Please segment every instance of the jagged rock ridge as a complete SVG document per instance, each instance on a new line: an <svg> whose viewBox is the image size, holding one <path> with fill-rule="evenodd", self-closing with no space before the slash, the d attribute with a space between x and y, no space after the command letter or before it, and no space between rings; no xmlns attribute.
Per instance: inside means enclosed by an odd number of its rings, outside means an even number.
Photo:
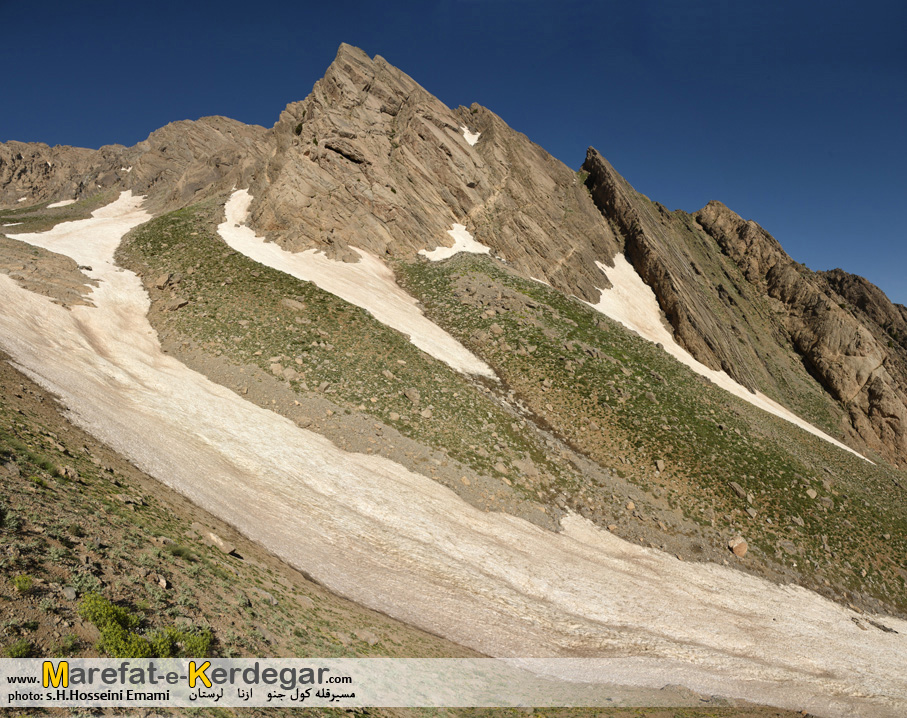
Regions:
<svg viewBox="0 0 907 718"><path fill-rule="evenodd" d="M255 229L292 251L318 247L337 260L356 261L351 245L381 256L415 261L418 251L451 244L446 231L459 222L514 270L594 303L609 283L595 262L608 263L622 249L645 281L652 286L679 342L700 361L805 413L861 450L872 449L898 462L907 457L907 411L905 407L907 311L892 305L877 288L842 273L813 274L798 266L765 231L715 202L694 215L669 211L639 194L591 148L581 174L575 173L479 104L452 110L383 59L344 44L307 99L289 104L271 130L217 117L169 124L132 148L113 145L94 150L12 142L0 144L0 206L16 207L23 196L29 204L89 196L103 190L126 189L148 195L153 210L175 209L246 186L255 197L250 220ZM463 132L479 133L479 142L468 142Z"/></svg>

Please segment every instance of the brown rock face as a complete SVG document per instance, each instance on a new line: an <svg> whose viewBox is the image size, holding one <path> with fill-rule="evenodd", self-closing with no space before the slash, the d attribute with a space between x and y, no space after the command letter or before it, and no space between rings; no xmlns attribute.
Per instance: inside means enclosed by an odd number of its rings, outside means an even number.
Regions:
<svg viewBox="0 0 907 718"><path fill-rule="evenodd" d="M12 142L0 143L0 206L16 207L20 198L27 197L27 205L55 200L87 197L108 189L132 190L137 194L149 195L153 209L175 209L230 189L231 185L247 182L264 153L265 129L221 117L209 117L194 121L177 122L155 131L144 141L130 148L112 144L95 150L65 146L50 147L44 144Z"/></svg>
<svg viewBox="0 0 907 718"><path fill-rule="evenodd" d="M272 131L273 151L263 171L252 184L254 225L291 250L318 247L339 258L348 257L348 246L357 246L381 256L412 257L420 250L452 245L447 232L454 223L463 223L478 241L489 246L517 270L593 301L606 281L594 261L612 257L617 248L613 235L574 173L479 105L451 110L406 75L378 57L373 60L359 50L343 44L333 64L304 101L289 104ZM462 128L482 133L476 145L467 143Z"/></svg>
<svg viewBox="0 0 907 718"><path fill-rule="evenodd" d="M754 222L744 220L718 202L712 202L694 216L715 240L722 251L734 260L752 284L780 303L790 340L813 374L832 395L846 406L854 427L867 444L891 457L903 459L907 454L907 402L902 383L905 375L902 351L899 357L880 341L881 328L877 323L875 335L871 328L877 318L903 321L903 313L865 280L849 279L841 273L815 274L793 261L773 238ZM835 286L862 309L863 321L847 308L847 303L833 298Z"/></svg>

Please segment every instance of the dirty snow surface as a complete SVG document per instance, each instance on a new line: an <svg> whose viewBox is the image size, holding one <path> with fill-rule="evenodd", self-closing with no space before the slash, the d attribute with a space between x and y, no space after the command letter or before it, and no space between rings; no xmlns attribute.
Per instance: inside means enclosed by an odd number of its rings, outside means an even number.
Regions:
<svg viewBox="0 0 907 718"><path fill-rule="evenodd" d="M747 699L826 716L902 716L907 714L907 621L857 614L795 585L779 586L721 566L678 561L665 553L630 544L576 516L565 517L563 533L548 532L516 517L476 510L440 484L381 457L344 452L325 439L247 401L164 354L146 316L150 302L137 275L114 266L113 253L124 232L149 218L138 199L124 192L116 202L93 213L90 219L61 224L45 233L19 235L15 238L70 256L100 281L91 296L95 306L75 306L70 311L0 275L0 345L29 376L59 396L73 420L145 470L329 588L356 601L490 655L516 658L570 656L591 658L584 679L658 689L668 684L681 684L699 692ZM899 632L888 634L870 624L869 619Z"/></svg>
<svg viewBox="0 0 907 718"><path fill-rule="evenodd" d="M653 291L642 279L623 254L619 253L614 257L614 269L597 261L598 267L612 283L613 288L602 290L599 302L591 306L602 313L626 326L652 342L661 344L667 352L697 373L706 377L723 389L768 412L785 420L838 447L863 458L859 453L828 435L761 393L754 394L734 380L725 372L713 370L698 361L674 340L673 334L665 326L666 321Z"/></svg>
<svg viewBox="0 0 907 718"><path fill-rule="evenodd" d="M366 310L379 321L409 336L411 342L423 351L459 371L494 378L494 371L445 331L425 317L418 306L416 300L398 286L390 269L376 257L358 248L352 248L361 256L357 263L334 261L314 249L299 253L287 252L278 245L257 237L252 229L244 225L252 199L247 190L236 190L225 206L225 222L218 226L218 233L230 247L258 262L302 280L313 282L320 288Z"/></svg>
<svg viewBox="0 0 907 718"><path fill-rule="evenodd" d="M478 132L474 133L470 132L466 126L461 126L460 128L466 141L470 146L474 146L477 142L481 134Z"/></svg>
<svg viewBox="0 0 907 718"><path fill-rule="evenodd" d="M75 203L78 200L72 199L67 199L69 200L64 200L53 203L47 205L47 208L57 208L67 206Z"/></svg>
<svg viewBox="0 0 907 718"><path fill-rule="evenodd" d="M491 248L476 241L470 233L469 233L464 225L456 223L447 232L454 240L454 245L450 247L439 246L435 249L430 251L424 249L419 251L419 254L432 261L439 261L451 257L460 252L465 252L477 254L490 254Z"/></svg>

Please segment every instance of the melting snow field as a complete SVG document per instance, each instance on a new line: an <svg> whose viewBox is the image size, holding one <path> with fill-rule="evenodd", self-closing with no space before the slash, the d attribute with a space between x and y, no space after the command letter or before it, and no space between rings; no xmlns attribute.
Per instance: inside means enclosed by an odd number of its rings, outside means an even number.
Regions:
<svg viewBox="0 0 907 718"><path fill-rule="evenodd" d="M451 257L460 252L465 252L477 254L490 254L491 248L476 241L470 233L469 233L464 225L456 223L447 232L454 240L454 245L450 247L439 246L435 249L430 251L424 249L419 251L418 254L425 257L431 261L440 261Z"/></svg>
<svg viewBox="0 0 907 718"><path fill-rule="evenodd" d="M67 206L75 203L78 200L72 199L67 199L69 200L64 200L53 203L47 205L47 208L57 208Z"/></svg>
<svg viewBox="0 0 907 718"><path fill-rule="evenodd" d="M494 378L495 374L490 368L450 335L423 315L415 299L398 286L391 270L375 256L357 248L353 248L360 256L359 262L353 263L332 260L314 249L299 253L287 252L278 245L257 237L252 229L244 225L252 199L247 190L236 190L225 206L225 222L218 226L218 233L230 247L258 262L302 280L313 282L320 288L369 312L379 321L409 336L411 342L423 351L459 371Z"/></svg>
<svg viewBox="0 0 907 718"><path fill-rule="evenodd" d="M677 343L670 331L666 328L663 314L653 291L642 279L623 254L618 253L614 258L615 267L611 268L600 262L595 263L613 284L612 289L601 290L600 302L590 306L655 343L661 343L666 351L695 372L706 377L723 389L768 412L793 424L818 437L867 461L864 457L849 447L829 436L768 397L760 393L753 394L746 388L735 381L725 372L713 370L698 361Z"/></svg>
<svg viewBox="0 0 907 718"><path fill-rule="evenodd" d="M159 479L339 594L488 654L513 658L572 656L591 657L584 679L657 689L677 683L699 692L747 699L827 716L903 716L907 711L907 621L872 617L900 633L883 633L849 610L797 586L779 586L717 565L682 562L661 552L629 544L574 515L566 518L558 535L508 515L478 511L439 484L381 457L344 452L322 437L254 405L163 354L146 316L150 302L137 275L114 266L113 253L125 231L149 219L139 200L124 192L116 202L93 213L92 219L61 224L46 233L20 235L15 238L70 256L99 280L90 305L66 309L0 275L0 345L28 375L61 398L71 419Z"/></svg>
<svg viewBox="0 0 907 718"><path fill-rule="evenodd" d="M460 128L466 141L470 146L474 146L477 142L481 134L478 132L474 133L470 132L466 126L461 126Z"/></svg>

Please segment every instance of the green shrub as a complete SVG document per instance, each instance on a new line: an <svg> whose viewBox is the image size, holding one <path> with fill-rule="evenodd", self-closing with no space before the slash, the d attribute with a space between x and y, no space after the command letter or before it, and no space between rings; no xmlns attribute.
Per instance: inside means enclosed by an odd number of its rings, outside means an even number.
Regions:
<svg viewBox="0 0 907 718"><path fill-rule="evenodd" d="M191 657L207 657L214 637L209 630L195 631L181 630L174 627L168 627L146 636L135 633L141 620L123 608L115 605L98 594L88 594L80 604L79 612L81 616L95 625L102 635L97 648L115 658L162 658L182 656Z"/></svg>
<svg viewBox="0 0 907 718"><path fill-rule="evenodd" d="M13 578L12 581L15 588L20 594L26 594L30 592L33 586L33 577L26 575L18 575Z"/></svg>
<svg viewBox="0 0 907 718"><path fill-rule="evenodd" d="M303 128L303 124L304 123L300 122L295 126L294 131L295 135L300 136Z"/></svg>
<svg viewBox="0 0 907 718"><path fill-rule="evenodd" d="M27 658L32 657L34 650L34 646L27 640L21 639L7 646L5 653L10 658Z"/></svg>

